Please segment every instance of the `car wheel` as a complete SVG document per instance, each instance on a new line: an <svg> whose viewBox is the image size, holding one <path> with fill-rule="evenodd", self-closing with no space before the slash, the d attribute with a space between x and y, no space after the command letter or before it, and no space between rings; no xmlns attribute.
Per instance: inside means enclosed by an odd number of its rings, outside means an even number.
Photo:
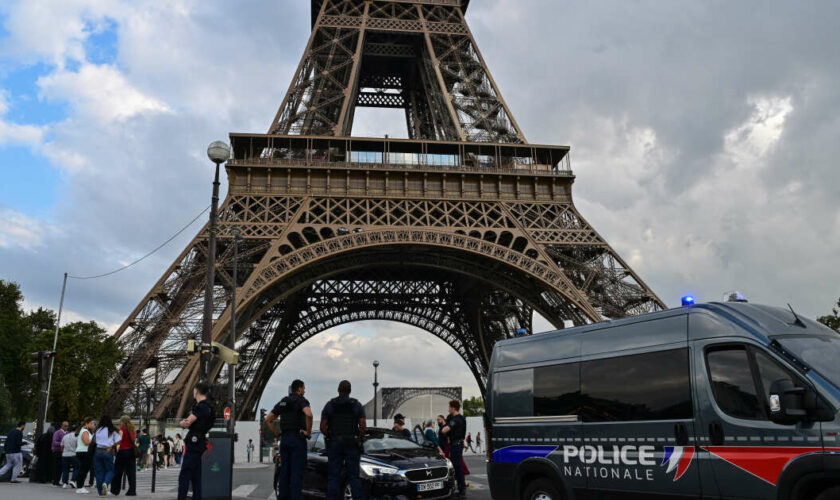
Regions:
<svg viewBox="0 0 840 500"><path fill-rule="evenodd" d="M560 500L563 498L557 486L551 481L545 478L540 478L530 482L527 486L523 496L523 500Z"/></svg>
<svg viewBox="0 0 840 500"><path fill-rule="evenodd" d="M826 489L821 492L816 496L814 500L835 500L840 498L840 486L834 486Z"/></svg>

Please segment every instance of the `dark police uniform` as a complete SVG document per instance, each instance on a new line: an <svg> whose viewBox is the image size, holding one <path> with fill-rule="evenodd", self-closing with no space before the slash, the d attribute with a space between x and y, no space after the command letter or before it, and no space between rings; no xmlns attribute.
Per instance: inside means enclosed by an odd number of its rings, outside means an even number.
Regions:
<svg viewBox="0 0 840 500"><path fill-rule="evenodd" d="M281 465L278 489L278 499L302 500L303 479L306 466L307 450L306 439L302 432L306 430L306 418L303 410L310 406L308 400L298 394L292 394L282 399L272 410L273 414L279 416L281 429L280 450Z"/></svg>
<svg viewBox="0 0 840 500"><path fill-rule="evenodd" d="M352 498L356 500L364 498L360 476L361 443L359 439L359 420L366 417L362 406L356 399L347 396L339 396L329 401L325 406L322 413L321 419L327 423L328 476L327 500L342 498L341 486L342 466L346 466L346 476L352 492Z"/></svg>
<svg viewBox="0 0 840 500"><path fill-rule="evenodd" d="M450 442L450 459L453 465L458 486L459 493L463 496L466 492L466 485L463 468L462 456L463 454L464 440L466 432L466 420L463 415L459 414L447 418L447 424L450 428L449 436Z"/></svg>
<svg viewBox="0 0 840 500"><path fill-rule="evenodd" d="M192 483L192 500L201 500L202 496L201 487L201 457L207 446L206 434L211 429L214 419L213 409L205 399L193 407L191 414L196 416L196 420L190 425L185 441L185 450L179 475L178 500L186 500L189 484Z"/></svg>

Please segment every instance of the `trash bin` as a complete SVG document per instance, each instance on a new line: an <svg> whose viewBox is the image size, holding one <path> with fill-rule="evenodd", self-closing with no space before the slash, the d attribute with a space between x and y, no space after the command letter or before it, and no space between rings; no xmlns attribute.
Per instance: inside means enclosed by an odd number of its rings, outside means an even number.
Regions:
<svg viewBox="0 0 840 500"><path fill-rule="evenodd" d="M232 489L233 441L233 435L229 433L220 431L210 431L208 441L208 448L202 456L202 497L206 500L230 500Z"/></svg>

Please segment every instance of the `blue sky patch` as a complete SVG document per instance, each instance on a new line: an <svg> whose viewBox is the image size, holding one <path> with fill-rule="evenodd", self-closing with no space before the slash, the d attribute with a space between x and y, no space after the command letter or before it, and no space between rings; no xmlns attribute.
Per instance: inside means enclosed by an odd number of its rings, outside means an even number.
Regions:
<svg viewBox="0 0 840 500"><path fill-rule="evenodd" d="M86 54L88 62L99 65L104 64L112 64L116 62L118 51L117 23L112 19L106 19L99 26L89 25L85 28L89 35L84 44Z"/></svg>
<svg viewBox="0 0 840 500"><path fill-rule="evenodd" d="M32 153L28 147L20 146L0 147L0 173L5 181L0 184L0 204L31 216L43 217L49 215L60 196L59 189L61 185L60 174L50 163L46 158Z"/></svg>
<svg viewBox="0 0 840 500"><path fill-rule="evenodd" d="M67 117L67 111L65 103L49 102L38 97L39 89L36 83L39 77L45 76L53 69L51 65L40 63L14 69L2 75L0 86L4 89L9 106L5 116L6 120L18 124L43 125L60 121Z"/></svg>

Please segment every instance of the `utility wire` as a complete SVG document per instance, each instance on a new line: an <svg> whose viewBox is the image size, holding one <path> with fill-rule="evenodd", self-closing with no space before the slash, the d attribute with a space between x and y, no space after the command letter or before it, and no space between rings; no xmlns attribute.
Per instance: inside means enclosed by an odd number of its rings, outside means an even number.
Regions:
<svg viewBox="0 0 840 500"><path fill-rule="evenodd" d="M106 273L92 276L78 276L68 275L68 277L73 279L84 280L100 278L115 274L135 265L152 255L169 243L182 233L200 218L210 207L209 205L187 224L168 239L151 251L134 261L120 268Z"/></svg>

